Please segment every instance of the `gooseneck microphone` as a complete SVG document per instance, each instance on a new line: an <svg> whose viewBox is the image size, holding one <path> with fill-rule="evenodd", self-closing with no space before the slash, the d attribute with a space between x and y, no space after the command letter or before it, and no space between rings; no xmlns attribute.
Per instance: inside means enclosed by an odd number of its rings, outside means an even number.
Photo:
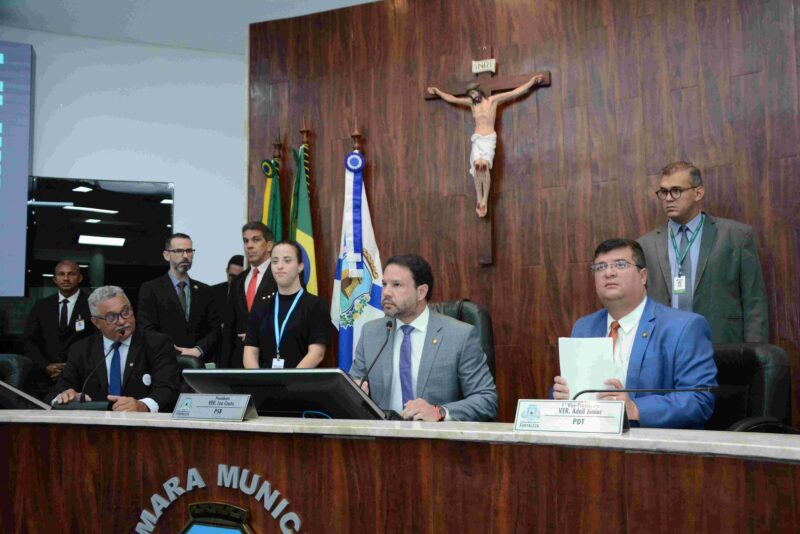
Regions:
<svg viewBox="0 0 800 534"><path fill-rule="evenodd" d="M86 377L81 388L80 401L81 404L85 402L85 390L89 380L100 367L105 363L108 356L114 349L119 347L121 343L120 339L124 331L121 333L117 333L118 340L114 342L110 348L105 354L104 356Z"/></svg>
<svg viewBox="0 0 800 534"><path fill-rule="evenodd" d="M704 386L706 387L694 388L686 388L656 389L658 388L640 389L636 388L632 389L590 389L579 391L577 394L573 396L572 400L576 400L580 396L587 393L659 393L663 394L670 393L685 393L692 392L715 393L719 391L719 386Z"/></svg>
<svg viewBox="0 0 800 534"><path fill-rule="evenodd" d="M367 370L365 377L362 380L362 384L364 380L368 381L369 374L372 369L381 355L387 343L394 325L393 320L388 320L386 323L386 336L384 341L376 355L373 359L370 365ZM367 393L371 397L371 393Z"/></svg>

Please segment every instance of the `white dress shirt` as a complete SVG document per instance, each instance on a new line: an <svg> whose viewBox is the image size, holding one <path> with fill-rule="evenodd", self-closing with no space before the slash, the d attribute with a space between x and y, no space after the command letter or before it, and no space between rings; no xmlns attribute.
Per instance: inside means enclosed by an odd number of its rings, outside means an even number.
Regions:
<svg viewBox="0 0 800 534"><path fill-rule="evenodd" d="M412 362L411 375L414 398L418 398L416 388L419 368L430 316L430 313L426 305L425 310L413 321L409 324L415 328L411 333L411 352ZM403 411L402 392L399 367L400 357L400 348L405 335L401 329L405 323L398 319L395 332L393 347L393 363L392 382L390 402L390 408L399 414Z"/></svg>
<svg viewBox="0 0 800 534"><path fill-rule="evenodd" d="M130 347L132 336L121 342L119 349L120 357L120 384L124 384L124 375L127 363L127 358ZM107 354L106 359L106 367L108 383L110 384L111 369L110 368L114 350L110 349L116 341L103 337L103 346L104 354ZM151 412L158 412L159 406L157 402L150 398L143 398L138 400L145 404ZM95 400L103 400L101 399L92 399Z"/></svg>
<svg viewBox="0 0 800 534"><path fill-rule="evenodd" d="M62 301L66 298L68 302L67 303L67 324L69 324L75 307L79 296L79 291L76 291L73 295L69 297L64 297L59 290L58 295L58 306L59 322L61 318L60 316L61 312ZM81 318L85 320L87 318Z"/></svg>
<svg viewBox="0 0 800 534"><path fill-rule="evenodd" d="M254 265L250 265L251 268L247 275L245 279L244 288L245 296L249 285L254 273L254 269L258 268L258 277L256 283L256 293L264 278L265 272L270 268L270 259L258 266Z"/></svg>
<svg viewBox="0 0 800 534"><path fill-rule="evenodd" d="M618 378L623 385L623 387L627 387L626 382L629 362L639 323L647 301L646 295L641 303L631 312L618 320L620 327L617 332L617 341L613 352L614 364L618 375L612 378ZM610 335L611 329L611 323L615 320L608 313L607 322L607 335Z"/></svg>

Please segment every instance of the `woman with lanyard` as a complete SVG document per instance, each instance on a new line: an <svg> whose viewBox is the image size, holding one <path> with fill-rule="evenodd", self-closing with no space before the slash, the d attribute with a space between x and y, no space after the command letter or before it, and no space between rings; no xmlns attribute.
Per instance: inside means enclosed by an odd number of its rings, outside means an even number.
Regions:
<svg viewBox="0 0 800 534"><path fill-rule="evenodd" d="M250 316L247 332L244 343L244 368L314 368L320 364L324 356L331 324L327 307L321 299L305 291L300 281L304 268L300 246L294 241L282 241L273 246L270 264L279 291L267 300L265 305L254 309Z"/></svg>

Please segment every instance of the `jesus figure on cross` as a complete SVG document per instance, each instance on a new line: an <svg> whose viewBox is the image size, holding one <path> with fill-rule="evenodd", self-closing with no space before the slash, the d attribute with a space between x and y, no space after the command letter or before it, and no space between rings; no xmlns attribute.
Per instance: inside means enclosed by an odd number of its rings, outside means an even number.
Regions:
<svg viewBox="0 0 800 534"><path fill-rule="evenodd" d="M428 87L428 92L439 97L449 103L466 107L470 107L475 121L475 131L471 137L470 168L469 172L473 177L475 185L477 198L476 212L479 217L486 217L488 209L488 200L491 179L490 175L497 142L497 135L494 128L498 105L511 100L526 92L534 86L544 81L544 76L540 74L533 77L526 83L512 90L494 95L487 96L481 89L479 83L470 83L466 89L467 97L458 97L444 92L435 87Z"/></svg>

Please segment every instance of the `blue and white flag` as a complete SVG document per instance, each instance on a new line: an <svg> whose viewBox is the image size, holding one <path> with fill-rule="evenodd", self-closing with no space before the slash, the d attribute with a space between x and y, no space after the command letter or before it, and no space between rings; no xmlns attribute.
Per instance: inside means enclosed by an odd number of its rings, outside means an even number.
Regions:
<svg viewBox="0 0 800 534"><path fill-rule="evenodd" d="M382 282L382 266L375 238L363 180L364 157L357 151L353 151L345 158L345 194L340 247L332 295L331 310L332 321L339 331L338 366L345 371L349 371L352 364L355 347L360 337L363 325L367 322L384 316L381 306Z"/></svg>

